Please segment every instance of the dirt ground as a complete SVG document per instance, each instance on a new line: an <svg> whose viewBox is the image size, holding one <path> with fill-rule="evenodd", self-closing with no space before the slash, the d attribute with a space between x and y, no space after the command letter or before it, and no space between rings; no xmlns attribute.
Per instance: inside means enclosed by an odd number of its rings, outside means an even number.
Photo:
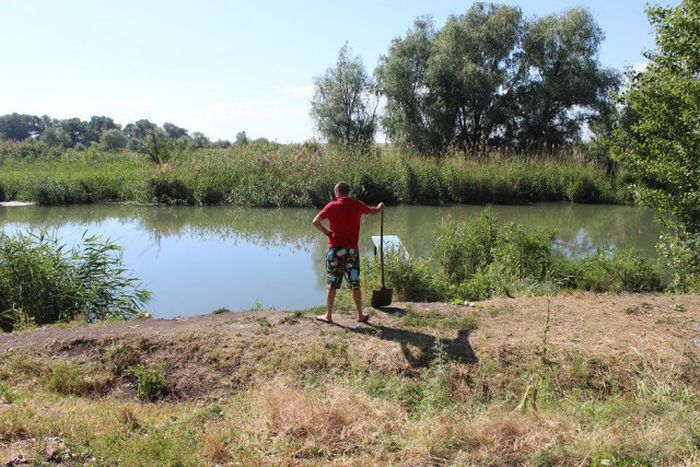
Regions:
<svg viewBox="0 0 700 467"><path fill-rule="evenodd" d="M334 324L319 323L311 313L291 320L290 313L281 311L231 312L171 320L150 319L114 324L84 325L66 328L51 327L0 335L0 352L18 352L49 359L70 359L86 365L92 362L127 365L137 363L165 368L175 399L224 396L255 378L265 365L268 373L284 368L290 360L312 359L319 349L341 345L363 366L389 372L409 373L421 368L439 337L450 357L468 364L487 358L505 360L536 359L543 344L548 310L551 316L547 336L551 358L574 353L606 359L640 359L665 365L676 365L698 357L700 350L693 341L700 336L695 324L700 322L700 295L594 294L586 293L551 297L493 299L468 306L433 303L398 303L382 311L372 310L369 324L358 324L350 314L336 314ZM440 323L458 323L466 318L476 323L476 329L459 329L456 325L445 326ZM128 388L115 388L110 395L132 397ZM406 316L418 317L419 321L407 322ZM433 320L426 324L420 317L428 317Z"/></svg>

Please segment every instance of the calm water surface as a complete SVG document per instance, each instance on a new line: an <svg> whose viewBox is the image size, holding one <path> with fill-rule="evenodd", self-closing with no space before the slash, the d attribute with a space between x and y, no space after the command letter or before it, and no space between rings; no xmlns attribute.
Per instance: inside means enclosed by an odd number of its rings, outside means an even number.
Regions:
<svg viewBox="0 0 700 467"><path fill-rule="evenodd" d="M48 229L57 233L61 241L69 245L77 243L84 232L109 237L124 247L124 262L155 296L147 308L158 317L173 317L207 313L217 308L246 309L258 301L264 306L280 309L300 309L325 303L324 266L325 238L313 229L310 222L316 211L305 209L265 209L226 207L141 207L117 205L86 205L63 207L0 207L0 228L7 233L29 229ZM497 206L493 208L504 221L521 223L528 228L548 228L557 231L557 247L572 255L584 255L606 246L635 247L652 257L659 233L651 211L639 207L583 205L550 203L525 206ZM484 207L459 205L448 207L407 206L386 208L385 233L398 235L413 256L428 251L441 222L448 216L468 220ZM363 219L360 248L367 252L372 250L371 236L379 233L379 215Z"/></svg>

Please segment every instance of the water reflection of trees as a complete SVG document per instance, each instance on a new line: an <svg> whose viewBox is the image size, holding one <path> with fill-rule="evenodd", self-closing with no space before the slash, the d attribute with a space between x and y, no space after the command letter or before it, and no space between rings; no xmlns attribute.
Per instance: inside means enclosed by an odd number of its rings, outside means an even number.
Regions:
<svg viewBox="0 0 700 467"><path fill-rule="evenodd" d="M99 233L100 225L109 220L125 224L134 224L151 234L155 241L163 237L215 238L232 241L242 240L271 248L285 247L313 252L315 258L323 258L324 240L309 224L315 210L290 208L272 209L229 207L146 207L123 205L84 205L63 207L32 207L0 208L0 225L19 223L41 228L56 228L71 224ZM647 254L653 255L653 246L658 238L659 230L650 211L635 207L550 203L527 206L493 206L494 211L506 222L517 222L528 228L544 228L556 231L559 245L575 254L613 245L624 247L635 246ZM394 207L387 210L385 232L400 237L412 255L421 255L429 251L442 222L448 215L467 222L484 207L459 205L447 207L407 206ZM379 215L364 218L361 248L367 250L372 249L371 236L379 232Z"/></svg>
<svg viewBox="0 0 700 467"><path fill-rule="evenodd" d="M299 209L261 209L230 207L152 207L121 205L85 205L62 207L37 207L17 208L0 210L0 225L11 223L19 223L38 228L57 228L70 224L77 224L89 229L93 226L98 233L101 224L109 220L115 220L121 224L134 224L151 234L156 240L162 237L216 238L234 241L242 240L268 247L288 246L292 248L308 250L310 241L317 238L309 223L314 211Z"/></svg>

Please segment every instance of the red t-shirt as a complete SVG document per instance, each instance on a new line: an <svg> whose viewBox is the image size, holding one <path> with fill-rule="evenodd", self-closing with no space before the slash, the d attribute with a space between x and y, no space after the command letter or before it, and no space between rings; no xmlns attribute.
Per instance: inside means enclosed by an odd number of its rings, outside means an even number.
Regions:
<svg viewBox="0 0 700 467"><path fill-rule="evenodd" d="M372 212L372 209L360 201L344 196L328 203L320 212L319 215L321 219L328 219L330 222L330 230L333 232L329 238L328 245L330 247L358 248L361 216Z"/></svg>

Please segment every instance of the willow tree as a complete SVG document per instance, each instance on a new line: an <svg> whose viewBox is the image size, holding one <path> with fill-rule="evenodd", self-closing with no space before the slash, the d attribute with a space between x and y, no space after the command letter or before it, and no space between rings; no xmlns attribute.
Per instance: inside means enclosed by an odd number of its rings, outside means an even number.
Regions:
<svg viewBox="0 0 700 467"><path fill-rule="evenodd" d="M382 57L377 73L378 84L387 101L383 125L389 137L395 142L415 148L422 152L438 153L453 145L470 153L494 146L510 145L526 149L569 143L576 139L584 122L610 103L609 93L618 86L617 74L600 66L597 57L603 34L587 10L573 9L561 14L525 21L520 8L476 2L462 15L449 17L442 29L436 30L430 18L419 18L405 36L394 39L386 56Z"/></svg>
<svg viewBox="0 0 700 467"><path fill-rule="evenodd" d="M515 145L525 150L541 150L579 141L582 125L601 113L608 113L613 104L611 96L619 86L619 77L616 71L602 67L597 58L604 34L590 13L583 8L575 8L558 15L551 15L530 21L523 36L521 60L527 72L518 88L513 117L511 121L512 139Z"/></svg>
<svg viewBox="0 0 700 467"><path fill-rule="evenodd" d="M514 86L522 72L519 68L516 51L521 38L524 25L521 11L515 7L475 4L463 15L449 17L443 29L436 31L430 18L419 18L405 37L394 39L387 55L383 57L377 71L378 83L387 100L386 113L383 123L388 135L397 142L414 147L422 152L440 152L452 144L473 151L485 145L507 118L507 110Z"/></svg>
<svg viewBox="0 0 700 467"><path fill-rule="evenodd" d="M317 77L314 81L315 92L312 100L310 114L320 135L331 144L343 144L367 146L372 144L377 127L376 118L378 102L373 81L367 73L361 60L358 56L351 56L352 51L346 43L340 50L336 64L327 70L324 75Z"/></svg>

